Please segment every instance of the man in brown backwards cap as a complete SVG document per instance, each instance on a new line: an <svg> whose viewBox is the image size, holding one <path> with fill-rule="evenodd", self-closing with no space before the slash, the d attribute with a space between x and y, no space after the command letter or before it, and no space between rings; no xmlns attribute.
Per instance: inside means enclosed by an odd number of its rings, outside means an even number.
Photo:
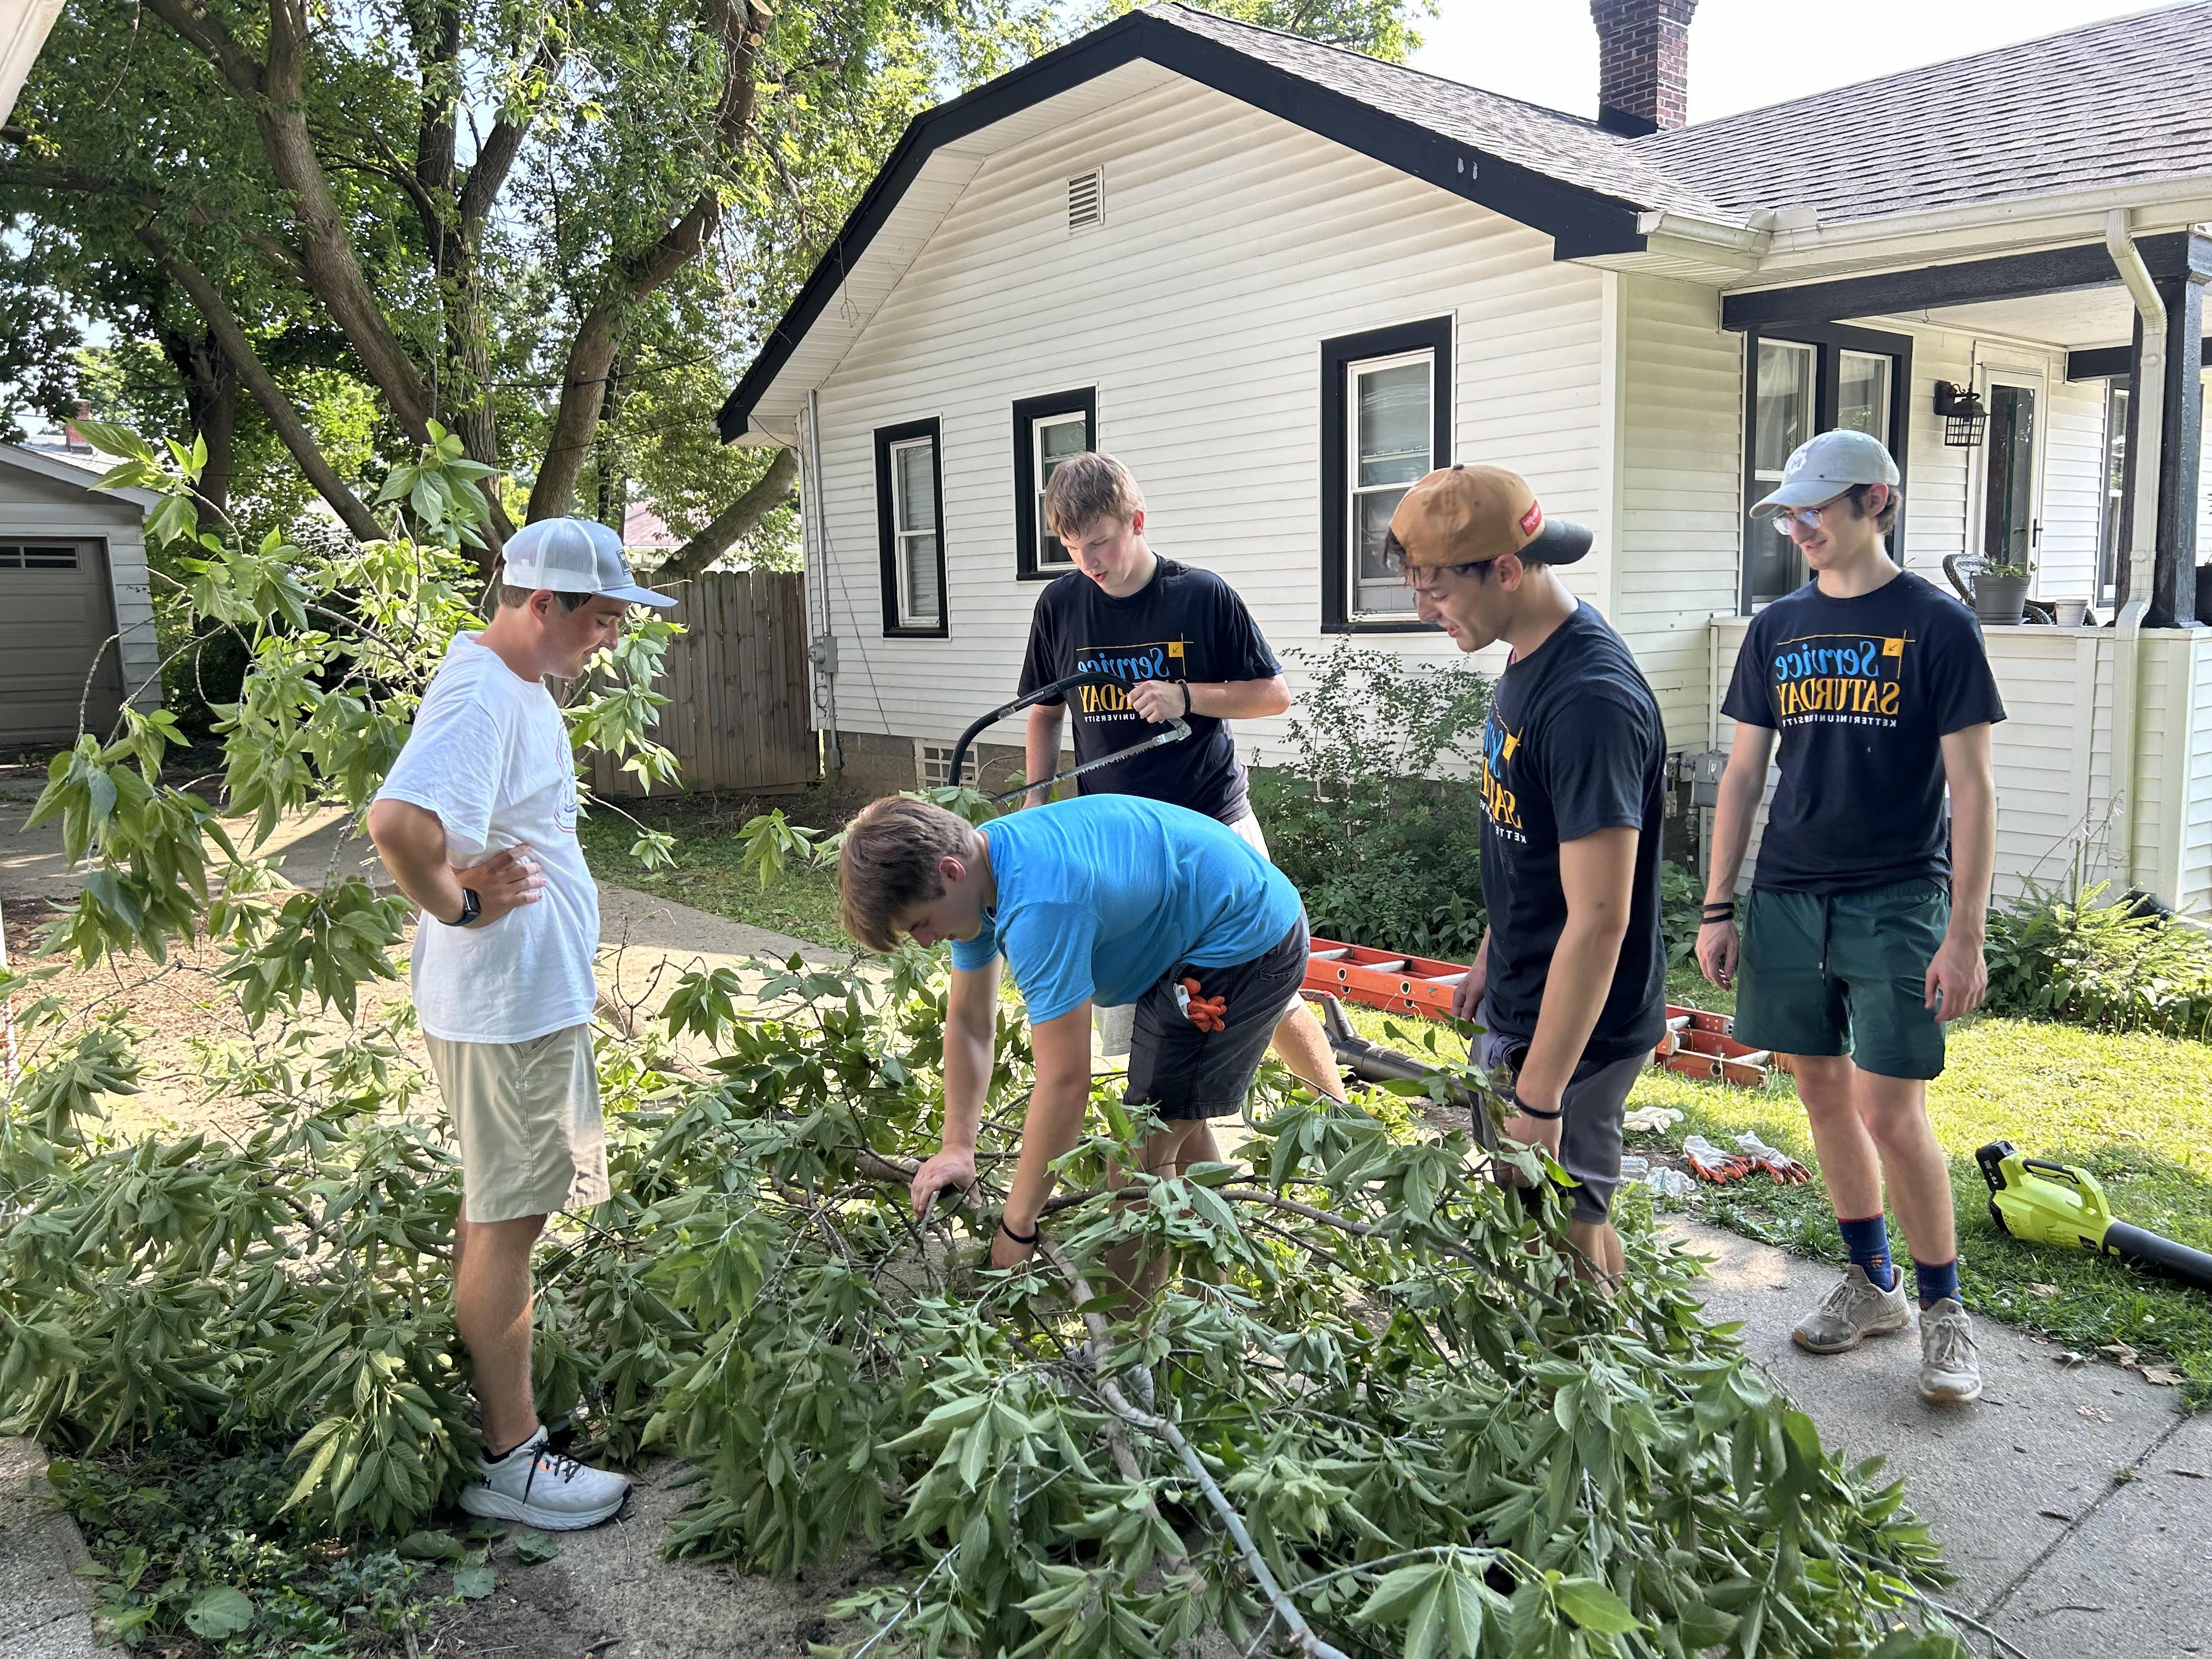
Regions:
<svg viewBox="0 0 2212 1659"><path fill-rule="evenodd" d="M1553 573L1588 554L1592 533L1582 526L1547 518L1525 479L1501 467L1465 465L1433 471L1412 487L1394 513L1384 550L1416 593L1419 617L1440 623L1464 653L1505 641L1513 654L1494 691L1480 776L1486 826L1480 869L1490 927L1454 1002L1455 1015L1480 1020L1477 1063L1513 1073L1515 1110L1504 1134L1550 1152L1575 1179L1570 1238L1601 1279L1621 1271L1621 1244L1607 1217L1619 1178L1624 1102L1664 1030L1664 957L1658 921L1665 738L1657 702L1622 638Z"/></svg>

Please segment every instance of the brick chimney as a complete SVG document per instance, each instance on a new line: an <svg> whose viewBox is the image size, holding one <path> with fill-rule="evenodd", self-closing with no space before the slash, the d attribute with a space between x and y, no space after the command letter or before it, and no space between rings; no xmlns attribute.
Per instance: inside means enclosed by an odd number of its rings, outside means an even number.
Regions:
<svg viewBox="0 0 2212 1659"><path fill-rule="evenodd" d="M1687 32L1698 0L1591 0L1591 12L1601 44L1599 124L1607 131L1632 137L1684 125L1686 118Z"/></svg>

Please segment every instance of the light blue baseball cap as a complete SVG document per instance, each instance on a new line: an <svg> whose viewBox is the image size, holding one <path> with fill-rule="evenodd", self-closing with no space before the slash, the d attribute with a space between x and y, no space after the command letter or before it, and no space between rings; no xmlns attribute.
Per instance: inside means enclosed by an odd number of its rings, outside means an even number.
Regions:
<svg viewBox="0 0 2212 1659"><path fill-rule="evenodd" d="M1781 510L1816 506L1837 497L1856 485L1879 483L1897 487L1900 480L1899 471L1884 444L1868 434L1845 428L1820 433L1797 447L1788 459L1778 486L1750 509L1753 517L1764 517Z"/></svg>
<svg viewBox="0 0 2212 1659"><path fill-rule="evenodd" d="M534 521L520 528L505 543L503 582L517 587L590 594L657 607L671 607L678 602L672 597L636 584L619 536L605 524L575 516Z"/></svg>

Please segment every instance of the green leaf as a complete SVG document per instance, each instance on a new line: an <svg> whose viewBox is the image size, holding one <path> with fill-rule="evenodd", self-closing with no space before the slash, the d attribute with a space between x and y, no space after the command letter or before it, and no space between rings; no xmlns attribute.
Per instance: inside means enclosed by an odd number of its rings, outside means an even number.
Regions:
<svg viewBox="0 0 2212 1659"><path fill-rule="evenodd" d="M493 1594L498 1585L495 1569L487 1565L458 1567L451 1575L454 1593L467 1600L483 1599Z"/></svg>
<svg viewBox="0 0 2212 1659"><path fill-rule="evenodd" d="M1554 1601L1562 1612L1581 1626L1613 1636L1642 1628L1627 1605L1607 1584L1595 1578L1579 1577L1565 1579L1554 1588Z"/></svg>
<svg viewBox="0 0 2212 1659"><path fill-rule="evenodd" d="M209 1639L221 1639L244 1631L253 1623L257 1612L252 1601L236 1588L225 1584L208 1587L195 1596L184 1615L186 1625L193 1632Z"/></svg>
<svg viewBox="0 0 2212 1659"><path fill-rule="evenodd" d="M525 1564L535 1564L554 1559L561 1553L559 1542L544 1534L532 1531L523 1531L514 1535L513 1541L518 1559Z"/></svg>
<svg viewBox="0 0 2212 1659"><path fill-rule="evenodd" d="M397 1546L397 1553L404 1559L422 1560L453 1560L462 1556L462 1546L450 1533L441 1529L416 1531L408 1534Z"/></svg>

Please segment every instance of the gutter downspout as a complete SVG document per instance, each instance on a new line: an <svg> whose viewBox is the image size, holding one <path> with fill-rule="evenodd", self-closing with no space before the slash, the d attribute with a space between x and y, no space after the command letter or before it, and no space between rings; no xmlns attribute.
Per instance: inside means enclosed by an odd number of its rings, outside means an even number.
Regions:
<svg viewBox="0 0 2212 1659"><path fill-rule="evenodd" d="M2138 721L2140 697L2141 637L2154 574L2159 471L2161 459L2166 309L2130 232L2128 210L2114 208L2106 216L2106 240L2109 253L2136 307L2142 339L2130 407L2135 431L2130 435L2135 476L2130 515L2132 533L2129 552L2130 599L2117 619L2113 714L2112 811L2119 842L2118 872L2124 889L2136 888L2136 799L2140 765Z"/></svg>
<svg viewBox="0 0 2212 1659"><path fill-rule="evenodd" d="M837 723L835 685L838 663L822 514L822 464L818 434L818 392L811 387L806 392L801 449L801 514L802 551L810 622L815 629L808 655L814 670L816 706L821 712L827 739L826 757L832 775L842 774L844 763Z"/></svg>

